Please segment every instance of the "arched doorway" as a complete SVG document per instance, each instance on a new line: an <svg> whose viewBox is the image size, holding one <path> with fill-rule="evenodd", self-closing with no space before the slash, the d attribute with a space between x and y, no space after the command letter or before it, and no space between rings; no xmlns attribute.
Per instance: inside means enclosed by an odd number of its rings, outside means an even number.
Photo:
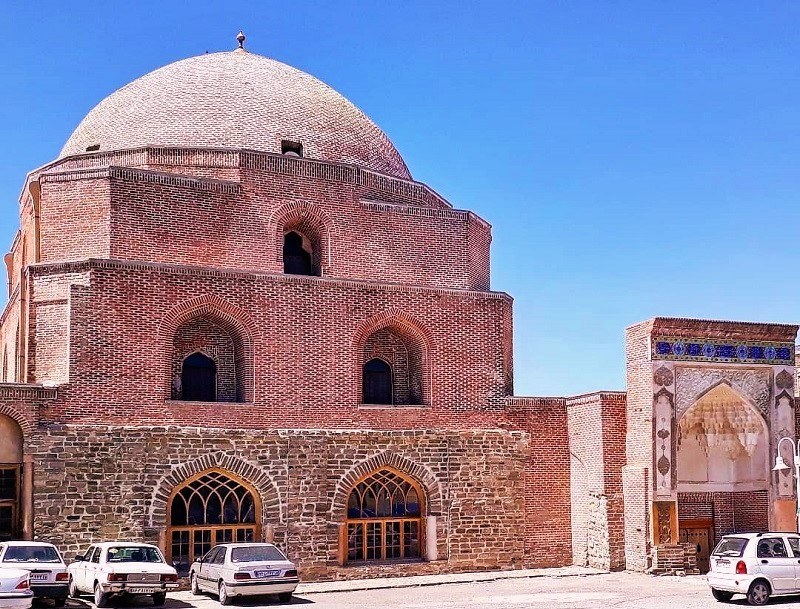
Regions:
<svg viewBox="0 0 800 609"><path fill-rule="evenodd" d="M680 540L698 545L698 568L707 572L710 551L722 535L738 532L768 530L769 436L767 425L761 413L729 385L724 383L713 388L700 398L683 414L678 423L677 467L678 509Z"/></svg>
<svg viewBox="0 0 800 609"><path fill-rule="evenodd" d="M421 486L409 476L391 468L386 467L364 477L356 483L349 494L347 506L347 562L404 560L422 558L423 534L424 495Z"/></svg>
<svg viewBox="0 0 800 609"><path fill-rule="evenodd" d="M255 489L245 482L232 474L216 470L209 470L196 475L177 487L170 497L168 513L167 544L168 559L180 573L187 573L191 563L216 544L230 542L251 542L260 540L261 510L260 497Z"/></svg>
<svg viewBox="0 0 800 609"><path fill-rule="evenodd" d="M20 523L21 519L20 509L22 480L21 482L23 455L23 437L21 428L14 420L7 416L0 414L0 541L6 541L20 537Z"/></svg>

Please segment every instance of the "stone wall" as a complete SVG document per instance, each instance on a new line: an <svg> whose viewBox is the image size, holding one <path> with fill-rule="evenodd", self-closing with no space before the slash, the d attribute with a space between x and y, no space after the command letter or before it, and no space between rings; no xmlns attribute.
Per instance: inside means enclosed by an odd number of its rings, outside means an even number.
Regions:
<svg viewBox="0 0 800 609"><path fill-rule="evenodd" d="M528 446L526 433L495 431L436 432L432 431L371 432L367 431L262 431L164 427L141 428L127 427L56 425L39 429L29 448L35 462L34 477L35 531L40 539L51 541L70 556L95 541L115 539L139 539L164 545L167 503L171 490L188 476L213 467L232 473L256 487L262 499L262 525L299 565L305 580L359 577L385 572L393 575L522 567L525 549L524 538L518 534L525 526L523 470ZM345 517L347 499L353 479L388 464L414 477L426 491L426 517L435 519L434 561L388 566L339 566L339 531Z"/></svg>

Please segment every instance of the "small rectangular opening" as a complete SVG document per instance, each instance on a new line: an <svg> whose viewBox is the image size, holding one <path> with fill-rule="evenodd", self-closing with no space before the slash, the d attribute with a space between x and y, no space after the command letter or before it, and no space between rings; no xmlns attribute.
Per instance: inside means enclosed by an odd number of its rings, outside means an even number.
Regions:
<svg viewBox="0 0 800 609"><path fill-rule="evenodd" d="M301 142L297 142L288 140L281 140L281 153L285 155L290 156L303 157L303 146Z"/></svg>
<svg viewBox="0 0 800 609"><path fill-rule="evenodd" d="M86 149L87 152L93 151L97 151L100 149L100 145L98 144L92 144L94 145L87 146Z"/></svg>

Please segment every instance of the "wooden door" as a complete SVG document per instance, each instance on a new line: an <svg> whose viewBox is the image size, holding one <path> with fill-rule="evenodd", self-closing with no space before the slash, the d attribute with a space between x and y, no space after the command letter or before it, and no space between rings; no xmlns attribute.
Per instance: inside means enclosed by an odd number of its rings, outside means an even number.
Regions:
<svg viewBox="0 0 800 609"><path fill-rule="evenodd" d="M680 530L680 543L691 543L695 545L697 549L697 567L701 573L707 573L710 569L710 554L712 549L713 539L713 527L709 525L705 524L690 526L685 526L682 524Z"/></svg>

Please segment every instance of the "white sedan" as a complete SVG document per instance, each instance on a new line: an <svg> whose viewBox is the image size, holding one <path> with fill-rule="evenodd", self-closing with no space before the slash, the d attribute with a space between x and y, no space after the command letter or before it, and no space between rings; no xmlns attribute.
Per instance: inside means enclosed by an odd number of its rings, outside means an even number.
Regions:
<svg viewBox="0 0 800 609"><path fill-rule="evenodd" d="M7 609L28 609L32 606L33 592L30 588L30 576L29 571L15 568L0 568L0 607Z"/></svg>
<svg viewBox="0 0 800 609"><path fill-rule="evenodd" d="M192 592L197 595L205 591L218 594L221 605L229 605L234 597L276 594L281 602L290 602L293 593L299 582L296 566L284 556L278 548L271 544L261 543L232 543L218 545L192 564L190 570L190 580Z"/></svg>
<svg viewBox="0 0 800 609"><path fill-rule="evenodd" d="M35 597L53 598L56 607L63 607L66 601L68 586L68 575L62 558L55 546L49 543L32 541L9 541L0 544L0 567L26 570L30 572L30 585ZM0 608L4 604L0 600Z"/></svg>
<svg viewBox="0 0 800 609"><path fill-rule="evenodd" d="M97 607L106 607L111 597L117 595L127 596L140 595L150 595L155 605L164 605L167 589L177 588L177 571L167 564L158 548L149 544L126 542L106 542L92 545L84 555L79 555L68 567L70 596L76 598L82 593L94 594L94 602Z"/></svg>

